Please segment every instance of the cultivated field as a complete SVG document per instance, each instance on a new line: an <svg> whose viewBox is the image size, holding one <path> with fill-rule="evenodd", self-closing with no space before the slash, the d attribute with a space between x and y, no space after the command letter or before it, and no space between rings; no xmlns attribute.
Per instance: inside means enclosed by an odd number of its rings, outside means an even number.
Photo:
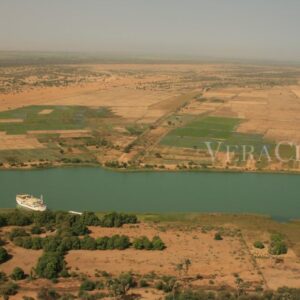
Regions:
<svg viewBox="0 0 300 300"><path fill-rule="evenodd" d="M137 169L144 168L161 170L188 169L200 170L207 169L223 169L251 171L299 171L299 162L295 161L297 150L286 143L300 144L300 135L297 129L300 125L299 113L300 109L299 89L300 69L296 66L278 66L223 64L89 64L23 65L1 66L0 72L0 165L5 168L23 168L57 166L71 164L103 165L107 167L123 169ZM216 150L219 142L223 144L213 160L205 142L211 143L212 150ZM281 141L286 141L280 148L280 154L284 160L280 161L275 157L275 144ZM242 144L249 150L254 145L253 156L242 154ZM41 155L41 149L50 155ZM265 152L267 147L269 157Z"/></svg>

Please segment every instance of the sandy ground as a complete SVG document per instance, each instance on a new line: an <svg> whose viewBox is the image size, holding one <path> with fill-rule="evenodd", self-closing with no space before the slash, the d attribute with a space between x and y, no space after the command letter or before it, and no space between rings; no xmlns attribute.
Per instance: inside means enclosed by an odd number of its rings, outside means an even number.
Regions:
<svg viewBox="0 0 300 300"><path fill-rule="evenodd" d="M25 135L12 135L0 134L0 150L5 150L30 149L41 149L45 147L34 137L29 137Z"/></svg>
<svg viewBox="0 0 300 300"><path fill-rule="evenodd" d="M84 274L96 281L95 271L105 271L115 275L130 271L135 274L144 275L154 272L158 275L173 275L180 279L190 278L192 286L205 288L209 286L216 287L225 286L238 289L237 276L248 286L248 290L253 291L258 287L275 290L280 287L284 286L300 288L300 261L290 246L287 255L273 256L268 253L268 245L270 234L263 229L252 230L244 229L239 234L236 227L230 224L224 225L225 232L221 241L215 241L214 236L216 231L212 228L205 232L201 227L186 225L169 226L163 223L156 225L149 223L142 223L134 226L126 225L121 228L110 228L90 227L91 234L94 238L116 234L128 235L131 239L144 235L151 239L154 235L159 235L168 247L162 251L153 251L129 249L121 251L122 250L89 251L85 250L71 251L65 256L68 268L73 272ZM22 267L28 275L35 266L43 251L26 250L9 243L5 247L13 257L1 265L1 270L9 275L16 266ZM41 286L54 286L50 281L39 279L31 282L25 280L20 283L20 293L10 299L22 299L22 296L34 296ZM54 287L61 293L70 292L76 294L80 283L79 279L62 279ZM132 293L141 295L143 299L161 299L162 293L151 288L149 289L133 289ZM191 265L188 271L178 271L177 266L186 259L191 260ZM257 249L253 247L253 242L257 240L263 241L266 247L265 249ZM4 228L2 232L9 232L12 228Z"/></svg>
<svg viewBox="0 0 300 300"><path fill-rule="evenodd" d="M200 275L204 277L204 280L199 281L200 285L208 284L208 280L212 278L218 284L223 285L235 286L235 278L233 273L237 271L244 280L254 283L260 282L261 278L252 262L251 257L240 238L227 237L222 241L214 241L214 232L204 233L200 231L187 231L169 230L166 232L160 232L156 229L145 225L141 225L137 228L106 229L104 228L92 228L92 236L97 237L115 234L124 234L132 237L136 237L142 234L151 238L158 234L167 245L167 249L163 251L145 251L130 249L123 251L99 251L95 252L82 250L78 251L72 251L67 255L66 260L69 266L73 269L78 268L92 277L96 269L104 270L113 274L118 274L129 270L139 274L146 274L153 272L163 275L167 275L176 274L176 265L180 263L187 258L191 260L192 264L188 274L192 276Z"/></svg>

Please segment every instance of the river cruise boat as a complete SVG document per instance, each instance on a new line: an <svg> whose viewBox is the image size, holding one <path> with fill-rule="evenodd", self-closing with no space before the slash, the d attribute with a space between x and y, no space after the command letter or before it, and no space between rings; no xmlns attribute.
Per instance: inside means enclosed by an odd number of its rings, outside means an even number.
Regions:
<svg viewBox="0 0 300 300"><path fill-rule="evenodd" d="M16 198L17 206L18 206L22 208L28 209L30 210L43 212L43 211L47 210L47 206L45 205L43 200L43 196L40 197L42 198L37 198L31 195L25 194L19 194L21 195L17 195Z"/></svg>

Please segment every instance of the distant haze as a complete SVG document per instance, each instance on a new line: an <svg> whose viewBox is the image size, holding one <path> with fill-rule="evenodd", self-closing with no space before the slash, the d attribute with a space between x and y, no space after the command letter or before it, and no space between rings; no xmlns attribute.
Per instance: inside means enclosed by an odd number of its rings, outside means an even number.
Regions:
<svg viewBox="0 0 300 300"><path fill-rule="evenodd" d="M300 0L0 0L0 50L43 51L73 51L127 55L162 56L166 57L251 59L289 61L300 62Z"/></svg>

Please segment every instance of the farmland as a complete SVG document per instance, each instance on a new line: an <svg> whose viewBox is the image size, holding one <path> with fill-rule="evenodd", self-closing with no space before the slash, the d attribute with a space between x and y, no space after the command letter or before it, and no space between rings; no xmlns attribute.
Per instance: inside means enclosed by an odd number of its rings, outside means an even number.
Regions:
<svg viewBox="0 0 300 300"><path fill-rule="evenodd" d="M290 147L288 143L298 144L300 140L299 132L295 128L300 125L298 117L300 111L299 92L300 69L296 66L191 63L187 64L140 63L104 64L95 63L83 64L45 64L29 64L26 59L26 65L3 65L0 70L0 163L2 168L25 168L70 165L101 165L109 168L126 169L180 170L184 169L203 170L211 169L253 171L298 172L300 163L294 159L288 160L291 156L295 157L297 149ZM281 141L285 141L280 150L284 161L275 160L275 145ZM207 149L207 141L215 151L219 143L223 143L213 161ZM247 156L241 161L243 144L248 150L254 146L253 157ZM260 150L265 146L270 156ZM231 147L228 153L227 146Z"/></svg>

